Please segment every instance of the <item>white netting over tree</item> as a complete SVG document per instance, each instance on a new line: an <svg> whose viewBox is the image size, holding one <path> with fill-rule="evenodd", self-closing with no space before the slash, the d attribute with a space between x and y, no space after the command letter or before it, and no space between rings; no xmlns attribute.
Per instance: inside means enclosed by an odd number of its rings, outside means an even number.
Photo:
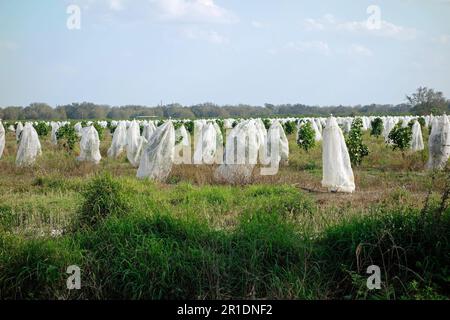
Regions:
<svg viewBox="0 0 450 320"><path fill-rule="evenodd" d="M420 151L424 149L424 145L422 136L422 132L420 123L416 120L415 120L412 127L412 132L411 149L414 151Z"/></svg>
<svg viewBox="0 0 450 320"><path fill-rule="evenodd" d="M223 139L221 134L220 127L214 122L209 122L201 126L201 132L196 135L197 139L195 143L194 158L194 164L212 164L217 163L218 159L222 157Z"/></svg>
<svg viewBox="0 0 450 320"><path fill-rule="evenodd" d="M432 129L429 138L429 160L427 164L427 169L440 169L444 168L449 158L450 154L450 127L449 121L446 115L439 118L435 117L432 122Z"/></svg>
<svg viewBox="0 0 450 320"><path fill-rule="evenodd" d="M174 164L191 164L191 145L190 136L184 125L182 125L176 129L175 133L175 137L174 158Z"/></svg>
<svg viewBox="0 0 450 320"><path fill-rule="evenodd" d="M278 156L278 163L281 161L282 164L287 164L289 156L289 144L285 133L283 128L278 120L275 120L272 124L268 131L267 140L267 154L270 159L272 151L278 153L277 158ZM278 143L278 148L273 148L271 143Z"/></svg>
<svg viewBox="0 0 450 320"><path fill-rule="evenodd" d="M166 179L170 174L174 158L175 134L174 126L173 126L172 121L167 121L166 123L159 127L157 129L151 137L142 154L140 164L137 173L137 178L147 178L162 181Z"/></svg>
<svg viewBox="0 0 450 320"><path fill-rule="evenodd" d="M77 158L78 161L82 161L91 162L98 164L101 159L101 155L99 150L100 144L99 136L97 131L94 126L90 125L90 126L83 128L81 132L80 149L80 154Z"/></svg>
<svg viewBox="0 0 450 320"><path fill-rule="evenodd" d="M19 141L20 139L20 135L22 131L24 128L23 124L20 122L19 121L16 127L15 134L16 132L16 140Z"/></svg>
<svg viewBox="0 0 450 320"><path fill-rule="evenodd" d="M1 160L1 156L2 157L5 145L5 129L1 121L0 122L0 158Z"/></svg>
<svg viewBox="0 0 450 320"><path fill-rule="evenodd" d="M26 123L21 132L20 137L20 141L17 153L16 160L16 164L18 167L32 165L35 161L37 157L41 154L41 145L39 140L38 135L31 123Z"/></svg>
<svg viewBox="0 0 450 320"><path fill-rule="evenodd" d="M121 153L125 150L127 143L127 133L126 122L122 121L120 121L117 126L113 134L113 136L110 148L109 148L107 153L109 158L115 158L119 157Z"/></svg>
<svg viewBox="0 0 450 320"><path fill-rule="evenodd" d="M234 128L231 131L227 138L225 151L224 162L223 164L219 166L215 172L215 177L217 180L233 184L238 183L247 183L251 181L253 170L257 162L259 148L260 150L258 131L254 120L247 120L240 123Z"/></svg>
<svg viewBox="0 0 450 320"><path fill-rule="evenodd" d="M355 189L354 178L349 155L343 134L334 117L330 117L327 121L326 126L323 131L323 152L322 156L323 162L323 175L322 186L328 188L329 191L338 192L353 192Z"/></svg>
<svg viewBox="0 0 450 320"><path fill-rule="evenodd" d="M152 120L148 122L145 122L144 125L142 136L148 141L150 140L151 136L154 132L156 129L156 127Z"/></svg>
<svg viewBox="0 0 450 320"><path fill-rule="evenodd" d="M141 154L144 147L147 142L145 138L140 136L140 128L139 123L133 120L128 129L126 139L127 143L126 147L127 153L127 158L133 167L137 167L139 166Z"/></svg>
<svg viewBox="0 0 450 320"><path fill-rule="evenodd" d="M57 136L56 134L60 126L59 123L53 122L51 122L51 142L53 145L57 145Z"/></svg>

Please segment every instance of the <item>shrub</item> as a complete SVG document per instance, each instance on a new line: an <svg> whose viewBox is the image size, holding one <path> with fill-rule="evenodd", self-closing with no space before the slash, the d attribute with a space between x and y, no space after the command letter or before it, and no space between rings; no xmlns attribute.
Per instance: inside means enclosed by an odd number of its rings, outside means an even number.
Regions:
<svg viewBox="0 0 450 320"><path fill-rule="evenodd" d="M43 121L39 121L38 123L33 125L38 135L42 137L45 136L47 136L51 129L51 127L44 122Z"/></svg>
<svg viewBox="0 0 450 320"><path fill-rule="evenodd" d="M363 158L369 154L368 147L363 143L362 138L362 118L355 118L352 123L350 131L346 139L346 143L350 157L351 163L354 165L360 165Z"/></svg>
<svg viewBox="0 0 450 320"><path fill-rule="evenodd" d="M93 124L94 128L97 130L100 142L101 141L102 141L104 137L104 129L99 123L95 121Z"/></svg>
<svg viewBox="0 0 450 320"><path fill-rule="evenodd" d="M185 121L184 125L187 131L191 134L193 134L194 130L194 122L191 120L186 122Z"/></svg>
<svg viewBox="0 0 450 320"><path fill-rule="evenodd" d="M65 126L60 127L56 133L58 144L64 148L64 149L69 152L74 150L75 145L79 139L76 132L75 128L70 124L63 125Z"/></svg>
<svg viewBox="0 0 450 320"><path fill-rule="evenodd" d="M296 125L294 121L286 121L283 125L283 127L285 131L286 135L290 135L291 134L295 131Z"/></svg>
<svg viewBox="0 0 450 320"><path fill-rule="evenodd" d="M421 126L421 128L424 128L426 126L426 122L424 118L423 117L419 117L417 120Z"/></svg>
<svg viewBox="0 0 450 320"><path fill-rule="evenodd" d="M297 145L303 149L307 152L315 146L315 132L310 122L308 121L299 127L297 135Z"/></svg>
<svg viewBox="0 0 450 320"><path fill-rule="evenodd" d="M402 153L403 157L405 151L410 148L411 143L412 139L412 129L410 126L402 127L402 122L398 122L394 127L389 134L388 137L392 144L393 150L399 149Z"/></svg>
<svg viewBox="0 0 450 320"><path fill-rule="evenodd" d="M106 218L113 215L122 215L128 212L131 207L129 203L128 198L124 191L122 184L116 180L109 174L104 174L96 177L88 183L84 192L83 193L84 201L81 208L79 216L79 226L84 226L93 227Z"/></svg>
<svg viewBox="0 0 450 320"><path fill-rule="evenodd" d="M262 119L264 125L267 131L270 127L271 125L271 123L270 119L264 118L266 119Z"/></svg>
<svg viewBox="0 0 450 320"><path fill-rule="evenodd" d="M378 117L371 121L371 130L370 135L378 138L382 133L384 128L383 126L383 122L381 118Z"/></svg>
<svg viewBox="0 0 450 320"><path fill-rule="evenodd" d="M448 293L448 267L450 247L448 236L450 232L450 221L448 212L444 218L436 221L432 215L421 215L418 210L410 209L398 209L392 212L388 212L384 209L380 209L374 214L356 218L326 229L322 238L318 242L319 247L316 253L324 263L322 269L329 281L329 286L335 293L333 298L366 298L371 296L375 298L390 298L410 295L408 284L418 280L423 288L434 288L435 293ZM371 265L377 265L381 268L383 291L373 294L366 287L366 268ZM358 281L357 274L364 274L363 282Z"/></svg>

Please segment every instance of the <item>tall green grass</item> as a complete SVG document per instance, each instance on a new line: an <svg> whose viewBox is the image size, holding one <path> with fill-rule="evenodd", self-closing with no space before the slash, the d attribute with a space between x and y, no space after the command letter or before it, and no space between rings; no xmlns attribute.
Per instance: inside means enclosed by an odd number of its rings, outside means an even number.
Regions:
<svg viewBox="0 0 450 320"><path fill-rule="evenodd" d="M243 188L208 186L199 188L186 184L179 185L171 192L158 192L158 186L126 181L108 176L97 176L89 182L78 211L80 217L73 228L59 237L29 238L5 228L0 233L0 299L215 299L219 298L286 299L391 299L449 298L448 281L450 219L448 210L437 219L432 213L421 214L419 210L382 205L359 217L348 218L325 228L307 228L308 221L315 221L318 209L312 199L290 186L255 185ZM367 265L378 264L382 271L382 290L370 292L365 285ZM76 264L81 268L82 290L66 290L66 267ZM220 223L211 223L211 216L218 220L231 213L236 215L235 224L226 228ZM53 188L53 182L38 182L38 187ZM79 228L81 220L87 227ZM139 206L130 205L139 201Z"/></svg>

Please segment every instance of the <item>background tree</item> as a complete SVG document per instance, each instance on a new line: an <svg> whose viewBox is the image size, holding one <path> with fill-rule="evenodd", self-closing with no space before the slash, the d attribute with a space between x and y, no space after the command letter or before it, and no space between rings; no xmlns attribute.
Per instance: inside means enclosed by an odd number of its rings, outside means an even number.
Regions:
<svg viewBox="0 0 450 320"><path fill-rule="evenodd" d="M417 115L424 115L432 113L438 115L448 111L448 102L444 96L442 92L432 89L425 87L419 87L415 93L410 96L406 96L408 102L412 107L412 111Z"/></svg>

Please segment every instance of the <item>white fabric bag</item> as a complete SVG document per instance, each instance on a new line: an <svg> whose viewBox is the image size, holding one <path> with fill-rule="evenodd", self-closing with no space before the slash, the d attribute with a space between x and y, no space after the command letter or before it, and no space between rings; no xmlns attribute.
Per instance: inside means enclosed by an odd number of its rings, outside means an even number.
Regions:
<svg viewBox="0 0 450 320"><path fill-rule="evenodd" d="M258 152L260 148L260 140L258 136L258 130L254 120L245 120L233 128L227 138L225 150L224 163L217 168L215 172L215 179L224 182L233 184L240 183L249 183L251 180L253 170L257 162L258 156Z"/></svg>
<svg viewBox="0 0 450 320"><path fill-rule="evenodd" d="M98 164L101 159L101 155L99 150L100 144L98 133L94 126L91 125L82 129L81 133L80 148L80 156L76 158L79 161L83 161L92 162Z"/></svg>
<svg viewBox="0 0 450 320"><path fill-rule="evenodd" d="M53 145L57 145L57 136L56 134L60 126L58 123L52 122L51 125L51 142Z"/></svg>
<svg viewBox="0 0 450 320"><path fill-rule="evenodd" d="M269 129L267 139L267 148L268 156L270 157L272 150L272 143L278 142L278 149L274 149L279 153L278 158L278 162L282 162L283 164L287 164L289 155L289 143L283 128L277 119L275 120Z"/></svg>
<svg viewBox="0 0 450 320"><path fill-rule="evenodd" d="M140 136L140 126L134 119L127 130L127 142L126 146L127 154L127 158L133 167L137 167L139 166L141 154L144 147L147 142L145 138Z"/></svg>
<svg viewBox="0 0 450 320"><path fill-rule="evenodd" d="M26 123L21 132L19 145L16 158L16 165L20 167L25 166L32 165L35 161L37 157L41 154L41 145L39 140L38 135L35 129L31 123Z"/></svg>
<svg viewBox="0 0 450 320"><path fill-rule="evenodd" d="M112 140L110 148L109 148L107 153L109 158L115 158L119 157L122 152L124 151L127 144L127 135L126 122L122 121L120 121L114 131Z"/></svg>
<svg viewBox="0 0 450 320"><path fill-rule="evenodd" d="M19 141L20 139L20 135L24 128L24 127L21 122L18 122L15 133L16 133L16 140Z"/></svg>
<svg viewBox="0 0 450 320"><path fill-rule="evenodd" d="M144 127L142 136L148 141L150 140L151 136L154 132L156 129L156 127L152 121L144 123Z"/></svg>
<svg viewBox="0 0 450 320"><path fill-rule="evenodd" d="M147 144L142 154L139 167L137 173L137 178L147 178L162 181L166 179L170 174L174 158L175 134L174 126L173 126L172 121L167 121L162 126L158 127Z"/></svg>
<svg viewBox="0 0 450 320"><path fill-rule="evenodd" d="M414 151L420 151L424 149L424 145L422 135L421 126L420 124L416 119L412 127L412 132L411 149Z"/></svg>
<svg viewBox="0 0 450 320"><path fill-rule="evenodd" d="M5 130L3 125L1 121L0 122L0 160L2 157L5 145Z"/></svg>
<svg viewBox="0 0 450 320"><path fill-rule="evenodd" d="M175 141L176 141L174 149L174 164L191 164L191 141L190 136L184 125L181 125L175 132Z"/></svg>
<svg viewBox="0 0 450 320"><path fill-rule="evenodd" d="M209 122L203 126L200 132L197 136L194 153L194 164L214 164L216 157L216 151L218 147L218 143L220 139L218 136L217 131L213 123Z"/></svg>
<svg viewBox="0 0 450 320"><path fill-rule="evenodd" d="M443 169L448 161L450 154L450 127L449 121L446 115L439 118L435 117L432 122L432 130L429 137L429 160L427 164L427 169Z"/></svg>
<svg viewBox="0 0 450 320"><path fill-rule="evenodd" d="M323 131L323 175L322 186L328 188L329 191L336 192L347 192L352 193L355 189L354 178L349 155L343 134L334 117L329 117L326 126Z"/></svg>

